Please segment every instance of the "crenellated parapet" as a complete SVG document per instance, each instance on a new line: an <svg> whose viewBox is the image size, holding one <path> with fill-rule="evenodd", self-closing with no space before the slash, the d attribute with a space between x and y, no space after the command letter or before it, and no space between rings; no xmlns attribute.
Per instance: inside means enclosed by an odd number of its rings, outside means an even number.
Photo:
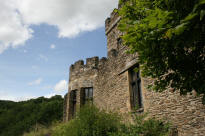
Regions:
<svg viewBox="0 0 205 136"><path fill-rule="evenodd" d="M111 12L110 17L105 20L105 26L106 34L107 36L109 32L112 31L112 30L117 24L120 20L121 19L117 11L119 9L120 9L124 2L125 4L125 2L129 0L121 0L121 3L118 4L118 8L116 10L116 8Z"/></svg>
<svg viewBox="0 0 205 136"><path fill-rule="evenodd" d="M105 24L105 28L106 34L107 36L109 32L112 31L112 30L117 24L120 20L120 17L117 12L117 9L114 9L110 15L110 17L106 19Z"/></svg>
<svg viewBox="0 0 205 136"><path fill-rule="evenodd" d="M97 57L87 58L86 61L86 67L89 68L97 68L99 63L99 57L95 56Z"/></svg>
<svg viewBox="0 0 205 136"><path fill-rule="evenodd" d="M71 77L74 73L79 71L85 67L84 62L83 60L78 60L80 61L76 61L75 63L70 66L70 75Z"/></svg>
<svg viewBox="0 0 205 136"><path fill-rule="evenodd" d="M85 72L86 72L99 69L99 68L104 66L106 63L108 59L106 57L102 57L100 60L99 57L95 56L96 57L87 58L85 64L83 60L76 61L75 63L70 66L70 79L71 77L71 76L75 75L79 75ZM112 55L110 56L113 56L113 53L111 53Z"/></svg>

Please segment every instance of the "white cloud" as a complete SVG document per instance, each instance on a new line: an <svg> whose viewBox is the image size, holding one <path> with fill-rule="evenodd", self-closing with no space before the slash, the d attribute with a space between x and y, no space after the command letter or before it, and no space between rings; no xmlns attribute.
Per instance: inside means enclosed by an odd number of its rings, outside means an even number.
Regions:
<svg viewBox="0 0 205 136"><path fill-rule="evenodd" d="M22 17L20 13L16 11L16 6L14 1L12 0L1 0L0 3L0 20L1 18L0 25L0 54L7 49L11 47L14 48L24 45L25 42L32 37L32 29L28 28L30 27L22 21Z"/></svg>
<svg viewBox="0 0 205 136"><path fill-rule="evenodd" d="M10 95L4 91L0 91L0 100L13 100L14 102L15 98L15 97Z"/></svg>
<svg viewBox="0 0 205 136"><path fill-rule="evenodd" d="M22 15L24 21L28 24L38 24L45 23L51 25L57 26L59 30L59 37L73 37L84 31L90 31L104 25L104 21L105 19L110 13L113 9L113 8L117 6L118 0L18 0L18 7L19 11Z"/></svg>
<svg viewBox="0 0 205 136"><path fill-rule="evenodd" d="M67 83L67 81L66 80L62 80L60 81L55 85L54 90L59 92L64 91L66 91L68 86Z"/></svg>
<svg viewBox="0 0 205 136"><path fill-rule="evenodd" d="M45 61L48 61L48 58L44 55L41 54L39 55L40 59L41 59Z"/></svg>
<svg viewBox="0 0 205 136"><path fill-rule="evenodd" d="M117 7L118 0L1 0L0 3L0 53L1 53L5 50L10 47L14 48L23 45L26 41L32 37L32 30L29 25L48 24L57 27L59 31L58 36L61 37L69 37L69 38L77 36L80 33L86 31L91 31L104 25L104 21L110 13L114 7Z"/></svg>
<svg viewBox="0 0 205 136"><path fill-rule="evenodd" d="M34 96L24 96L20 97L16 97L13 101L19 102L20 101L26 101L32 99L36 99L38 97Z"/></svg>
<svg viewBox="0 0 205 136"><path fill-rule="evenodd" d="M53 44L51 44L50 47L50 49L55 49L57 47Z"/></svg>
<svg viewBox="0 0 205 136"><path fill-rule="evenodd" d="M8 93L4 91L0 91L0 100L8 100L17 102L21 101L25 101L30 99L37 98L36 96L21 96L21 97L9 94Z"/></svg>
<svg viewBox="0 0 205 136"><path fill-rule="evenodd" d="M50 98L56 95L61 95L64 99L64 95L66 94L62 93L51 93L44 96L46 98Z"/></svg>
<svg viewBox="0 0 205 136"><path fill-rule="evenodd" d="M29 86L37 85L42 84L40 83L44 80L41 78L38 79L28 83Z"/></svg>
<svg viewBox="0 0 205 136"><path fill-rule="evenodd" d="M27 101L28 100L37 98L38 97L24 96L20 97L10 96L0 96L0 100L6 100L18 102L21 101Z"/></svg>
<svg viewBox="0 0 205 136"><path fill-rule="evenodd" d="M52 94L48 94L43 97L47 98L50 98L58 94L54 93L50 93Z"/></svg>

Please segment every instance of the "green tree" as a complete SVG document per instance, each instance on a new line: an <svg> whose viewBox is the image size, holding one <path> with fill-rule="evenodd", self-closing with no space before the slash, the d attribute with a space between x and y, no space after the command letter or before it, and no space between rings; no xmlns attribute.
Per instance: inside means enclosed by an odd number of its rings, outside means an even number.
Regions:
<svg viewBox="0 0 205 136"><path fill-rule="evenodd" d="M142 75L146 77L151 77L156 79L154 85L152 86L154 90L162 91L169 87L179 90L181 94L185 94L194 90L199 94L205 94L205 0L120 0L121 8L119 11L121 18L119 29L125 33L122 37L124 44L130 47L129 53L133 53L137 52L139 55L139 61L141 65ZM205 103L205 95L203 99Z"/></svg>
<svg viewBox="0 0 205 136"><path fill-rule="evenodd" d="M52 122L56 121L60 121L62 120L63 112L63 98L60 96L56 95L48 99L49 98L39 97L39 98L21 102L1 101L0 102L0 136L19 136L23 134L24 132L28 131L33 128L31 127L36 127L37 124L42 124L46 127L48 127Z"/></svg>

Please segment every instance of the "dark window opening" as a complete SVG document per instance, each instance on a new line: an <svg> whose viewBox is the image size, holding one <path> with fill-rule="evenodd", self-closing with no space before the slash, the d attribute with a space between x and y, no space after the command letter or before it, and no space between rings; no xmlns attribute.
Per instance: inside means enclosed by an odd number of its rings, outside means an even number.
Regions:
<svg viewBox="0 0 205 136"><path fill-rule="evenodd" d="M88 102L92 102L93 100L93 88L91 87L87 88L82 88L81 91L81 106L82 106Z"/></svg>
<svg viewBox="0 0 205 136"><path fill-rule="evenodd" d="M118 38L117 41L117 45L121 45L122 43L122 38Z"/></svg>
<svg viewBox="0 0 205 136"><path fill-rule="evenodd" d="M136 68L131 68L129 71L130 78L131 94L131 107L134 111L134 109L139 109L143 108L142 97L141 83L141 79L139 70L136 69L139 67L134 67Z"/></svg>
<svg viewBox="0 0 205 136"><path fill-rule="evenodd" d="M74 117L76 112L76 101L77 103L76 96L76 92L78 91L74 90L70 92L70 108L69 106L71 116Z"/></svg>

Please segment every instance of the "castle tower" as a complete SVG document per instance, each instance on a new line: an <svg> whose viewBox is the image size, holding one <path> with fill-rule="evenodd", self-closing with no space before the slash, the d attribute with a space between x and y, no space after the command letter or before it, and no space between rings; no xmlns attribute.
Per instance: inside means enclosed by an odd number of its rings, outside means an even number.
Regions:
<svg viewBox="0 0 205 136"><path fill-rule="evenodd" d="M120 19L119 15L114 10L105 22L105 26L107 39L107 58L104 57L100 59L97 57L87 58L85 64L83 60L79 60L70 66L69 84L67 97L65 98L64 115L64 121L67 121L71 119L75 116L75 112L87 102L87 100L91 100L97 107L108 111L112 111L122 113L122 114L130 112L137 114L148 113L149 117L153 117L157 119L164 119L171 122L178 130L180 136L205 136L205 107L200 100L202 96L198 97L191 94L184 96L180 96L179 92L172 89L167 89L166 91L159 93L148 89L147 86L154 81L153 79L140 77L140 71L136 72L134 68L139 68L138 54L126 54L128 47L123 45L121 37L122 33L118 30L118 26Z"/></svg>
<svg viewBox="0 0 205 136"><path fill-rule="evenodd" d="M106 19L105 24L105 33L107 37L107 52L108 52L113 49L119 50L120 43L121 45L122 43L122 39L120 37L123 33L120 31L118 29L119 22L121 18L118 14L117 11L117 9L114 9L112 13L111 13L109 18ZM121 0L122 3L121 4L119 2L118 6L118 10L120 8L124 1L125 2L129 0Z"/></svg>
<svg viewBox="0 0 205 136"><path fill-rule="evenodd" d="M105 30L107 38L107 52L111 51L113 49L117 50L119 49L118 46L122 42L120 36L121 36L121 32L117 29L119 21L120 21L120 18L117 12L115 10L111 13L110 18L107 18L105 22Z"/></svg>
<svg viewBox="0 0 205 136"><path fill-rule="evenodd" d="M92 99L94 104L100 108L108 110L117 111L119 110L124 113L130 111L134 106L133 102L134 100L134 96L131 101L129 81L130 82L128 74L136 67L136 55L129 55L126 53L127 47L123 45L120 37L122 34L118 29L118 24L120 20L118 13L114 10L111 14L109 18L106 20L105 25L107 40L107 58L101 58L95 57L86 59L86 64L84 64L84 61L80 60L70 66L69 85L67 99L67 107L64 112L65 114L64 121L70 120L74 116L76 111L84 104L87 98L86 94L88 93L88 95L92 94ZM141 97L141 94L138 94L138 97ZM140 102L140 107L142 107L142 103Z"/></svg>

